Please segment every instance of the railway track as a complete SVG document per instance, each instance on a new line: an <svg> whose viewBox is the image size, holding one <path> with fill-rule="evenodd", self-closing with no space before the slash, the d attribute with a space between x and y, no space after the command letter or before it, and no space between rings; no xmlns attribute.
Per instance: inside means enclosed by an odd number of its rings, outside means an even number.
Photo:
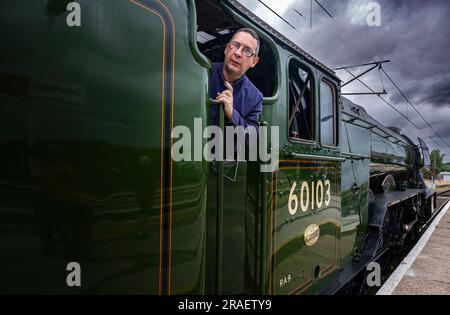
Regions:
<svg viewBox="0 0 450 315"><path fill-rule="evenodd" d="M436 193L436 205L437 209L428 222L422 226L420 233L416 239L412 244L407 247L409 247L405 257L414 246L437 216L442 210L446 204L450 201L450 189Z"/></svg>
<svg viewBox="0 0 450 315"><path fill-rule="evenodd" d="M446 203L450 198L450 189L445 189L447 190L442 191L437 194L437 205L438 209L441 209Z"/></svg>
<svg viewBox="0 0 450 315"><path fill-rule="evenodd" d="M399 254L395 259L394 258L386 270L390 271L382 275L382 284L380 288L383 286L386 281L396 269L399 265L415 246L422 236L427 230L431 224L450 200L450 189L446 189L437 193L436 198L436 205L437 209L432 216L428 222L422 226L420 232L417 236L414 241L409 243L402 252L400 256ZM368 294L371 295L376 294L379 288L376 290L369 290Z"/></svg>

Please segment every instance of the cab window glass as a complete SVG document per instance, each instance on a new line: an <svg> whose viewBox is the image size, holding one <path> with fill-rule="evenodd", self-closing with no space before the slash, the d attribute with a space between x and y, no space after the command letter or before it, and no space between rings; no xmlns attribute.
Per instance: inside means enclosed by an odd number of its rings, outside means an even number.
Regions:
<svg viewBox="0 0 450 315"><path fill-rule="evenodd" d="M289 130L290 138L294 140L305 140L314 141L314 118L313 93L312 89L313 83L313 75L301 66L299 62L295 60L291 60L289 67Z"/></svg>
<svg viewBox="0 0 450 315"><path fill-rule="evenodd" d="M336 103L335 90L334 86L326 81L321 81L320 96L320 124L321 144L325 146L336 146Z"/></svg>

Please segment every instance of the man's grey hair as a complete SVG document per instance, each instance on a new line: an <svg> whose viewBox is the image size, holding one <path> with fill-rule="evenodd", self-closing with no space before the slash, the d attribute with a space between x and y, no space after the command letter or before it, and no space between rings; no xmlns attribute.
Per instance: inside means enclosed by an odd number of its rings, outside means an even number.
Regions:
<svg viewBox="0 0 450 315"><path fill-rule="evenodd" d="M237 34L242 32L250 34L251 36L257 40L257 47L255 53L256 56L258 56L260 48L260 40L258 35L253 29L247 28L242 28L235 32L233 36L234 36Z"/></svg>

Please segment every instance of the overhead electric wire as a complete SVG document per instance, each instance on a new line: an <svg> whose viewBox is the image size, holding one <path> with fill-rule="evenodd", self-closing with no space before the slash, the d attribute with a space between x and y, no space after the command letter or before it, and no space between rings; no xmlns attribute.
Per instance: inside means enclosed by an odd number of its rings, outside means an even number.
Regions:
<svg viewBox="0 0 450 315"><path fill-rule="evenodd" d="M293 10L299 15L304 18L306 19L306 17L300 12L296 9L294 8Z"/></svg>
<svg viewBox="0 0 450 315"><path fill-rule="evenodd" d="M261 0L258 0L258 2L259 2L264 6L287 24L290 26L300 34L302 33L294 26L288 21L277 13L271 8Z"/></svg>
<svg viewBox="0 0 450 315"><path fill-rule="evenodd" d="M318 0L314 0L314 2L316 2L320 7L321 8L326 12L328 16L336 22L335 18L331 15L332 14L328 12L322 4L320 4Z"/></svg>
<svg viewBox="0 0 450 315"><path fill-rule="evenodd" d="M417 109L410 101L408 98L393 80L387 73L383 68L381 69L383 72L391 82L396 88L399 92L405 99L408 103L422 119L433 131L444 144L448 147L450 147L450 146L437 132L432 126L423 116Z"/></svg>
<svg viewBox="0 0 450 315"><path fill-rule="evenodd" d="M406 116L398 110L389 102L384 98L379 95L376 95L384 102L395 111L404 118L419 131L423 130ZM343 70L347 71L351 76L355 78L368 89L375 94L377 94L374 90L365 83L358 78L350 71L347 68L340 65L341 66ZM438 144L433 138L434 137L429 136L429 137L437 146L437 147L441 148L441 145ZM449 152L445 150L445 152L447 152L448 153Z"/></svg>
<svg viewBox="0 0 450 315"><path fill-rule="evenodd" d="M446 152L447 154L445 154L446 156L450 154L448 154L450 152L442 148L442 146L437 143L431 136L428 136L428 138L432 140L439 150L443 152Z"/></svg>
<svg viewBox="0 0 450 315"><path fill-rule="evenodd" d="M416 128L420 131L421 129L413 122L406 116L398 110L390 103L387 100L380 96L377 96L381 99L389 106ZM347 69L345 68L343 69L349 73L349 74L355 78L362 84L372 92L375 94L377 94L375 91L362 81L358 78L351 72ZM342 64L341 67L343 67Z"/></svg>

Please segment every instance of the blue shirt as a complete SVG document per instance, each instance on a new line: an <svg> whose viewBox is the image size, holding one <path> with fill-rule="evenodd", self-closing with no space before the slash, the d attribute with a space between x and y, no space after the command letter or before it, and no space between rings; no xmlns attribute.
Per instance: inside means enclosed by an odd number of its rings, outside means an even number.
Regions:
<svg viewBox="0 0 450 315"><path fill-rule="evenodd" d="M233 88L233 110L232 119L228 120L225 116L225 125L232 126L241 126L245 128L253 125L258 131L259 127L259 121L262 110L262 105L263 95L253 84L246 75L245 75L232 84ZM217 93L221 93L227 89L224 84L223 63L217 63L213 65L211 80L210 98L214 99L217 97ZM212 105L210 113L211 120L213 125L218 125L219 105Z"/></svg>

